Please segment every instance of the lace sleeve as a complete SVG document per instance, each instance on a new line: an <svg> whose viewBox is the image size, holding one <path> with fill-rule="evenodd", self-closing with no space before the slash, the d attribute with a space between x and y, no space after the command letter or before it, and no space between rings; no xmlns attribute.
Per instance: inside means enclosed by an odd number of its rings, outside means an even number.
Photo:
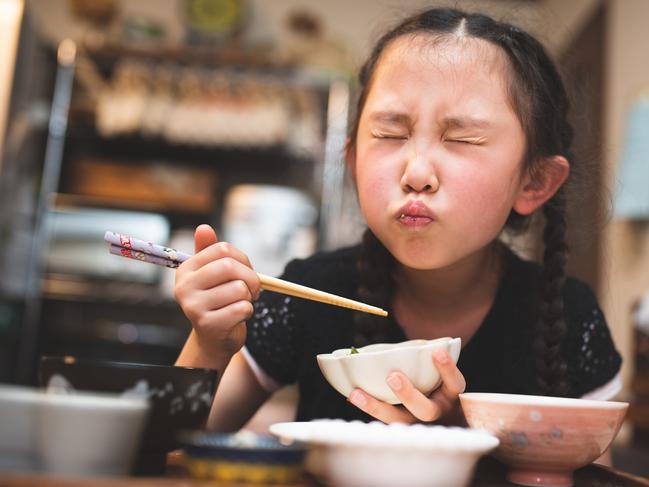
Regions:
<svg viewBox="0 0 649 487"><path fill-rule="evenodd" d="M301 329L297 324L295 308L293 298L273 292L262 291L260 297L254 304L254 314L247 322L247 329L246 348L255 361L266 374L279 384L288 384L296 381L298 365L300 354L302 334ZM296 282L295 267L289 264L282 278Z"/></svg>
<svg viewBox="0 0 649 487"><path fill-rule="evenodd" d="M605 318L591 289L583 283L572 279L567 282L566 300L569 328L566 344L566 359L568 366L568 373L572 391L574 397L580 397L603 386L613 379L620 370L621 358L614 344Z"/></svg>

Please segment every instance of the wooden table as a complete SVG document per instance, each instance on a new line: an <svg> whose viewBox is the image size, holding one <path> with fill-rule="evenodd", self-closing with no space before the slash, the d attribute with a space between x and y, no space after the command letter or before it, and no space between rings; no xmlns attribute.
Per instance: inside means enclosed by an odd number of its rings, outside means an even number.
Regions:
<svg viewBox="0 0 649 487"><path fill-rule="evenodd" d="M191 479L180 469L173 467L167 476L162 477L107 479L68 479L36 474L24 474L0 472L0 487L161 487L259 487L259 484L221 483ZM640 478L612 468L592 464L579 470L575 474L575 482L574 487L649 487L649 479ZM513 485L505 480L505 467L491 458L485 458L479 464L471 487L509 487ZM316 487L320 485L315 482L308 480L303 483L282 486L285 487Z"/></svg>

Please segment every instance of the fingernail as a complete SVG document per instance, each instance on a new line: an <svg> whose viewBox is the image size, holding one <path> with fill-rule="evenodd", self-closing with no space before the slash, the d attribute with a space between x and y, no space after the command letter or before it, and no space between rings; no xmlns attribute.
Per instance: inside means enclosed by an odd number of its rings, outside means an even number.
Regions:
<svg viewBox="0 0 649 487"><path fill-rule="evenodd" d="M434 352L434 357L437 362L442 365L446 365L449 361L449 356L445 349L439 349Z"/></svg>
<svg viewBox="0 0 649 487"><path fill-rule="evenodd" d="M402 386L402 382L398 375L394 373L390 374L389 374L386 380L389 386L394 390L400 390Z"/></svg>
<svg viewBox="0 0 649 487"><path fill-rule="evenodd" d="M367 400L361 392L357 390L354 390L350 396L350 401L356 406L360 408L362 408L366 405L367 401Z"/></svg>

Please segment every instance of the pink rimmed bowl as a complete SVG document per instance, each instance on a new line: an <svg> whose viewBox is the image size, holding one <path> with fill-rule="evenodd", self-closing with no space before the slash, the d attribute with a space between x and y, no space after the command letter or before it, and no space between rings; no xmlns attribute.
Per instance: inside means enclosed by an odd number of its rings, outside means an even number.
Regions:
<svg viewBox="0 0 649 487"><path fill-rule="evenodd" d="M460 395L461 406L469 426L486 430L498 437L500 445L492 454L509 466L508 480L516 484L528 486L543 486L568 487L573 485L573 471L595 460L607 450L620 428L628 407L628 403L525 395L486 393L465 393Z"/></svg>

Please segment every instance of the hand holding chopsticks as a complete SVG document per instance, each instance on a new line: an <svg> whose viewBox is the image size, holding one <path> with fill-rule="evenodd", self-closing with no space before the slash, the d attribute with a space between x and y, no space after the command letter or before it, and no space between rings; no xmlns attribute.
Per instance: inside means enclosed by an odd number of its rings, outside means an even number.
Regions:
<svg viewBox="0 0 649 487"><path fill-rule="evenodd" d="M106 242L110 244L109 251L113 254L141 261L172 268L177 268L192 255L180 251L112 232L107 231L104 238ZM257 273L260 280L262 289L342 307L348 308L381 316L387 316L387 312L380 308L304 286L262 274Z"/></svg>

